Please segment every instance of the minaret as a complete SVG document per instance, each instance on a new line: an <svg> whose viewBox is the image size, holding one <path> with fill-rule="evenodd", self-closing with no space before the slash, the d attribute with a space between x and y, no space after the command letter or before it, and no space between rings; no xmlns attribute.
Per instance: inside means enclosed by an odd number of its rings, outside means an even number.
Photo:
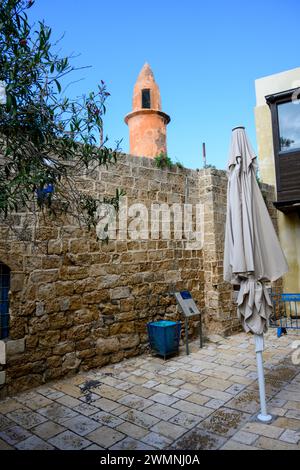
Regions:
<svg viewBox="0 0 300 470"><path fill-rule="evenodd" d="M139 75L134 87L133 98L133 107L132 112L126 115L125 122L129 126L130 146L130 154L137 156L155 157L161 152L167 153L166 130L166 126L170 121L170 117L165 113L161 111L161 101L159 87L155 81L153 73L148 63L145 63Z"/></svg>

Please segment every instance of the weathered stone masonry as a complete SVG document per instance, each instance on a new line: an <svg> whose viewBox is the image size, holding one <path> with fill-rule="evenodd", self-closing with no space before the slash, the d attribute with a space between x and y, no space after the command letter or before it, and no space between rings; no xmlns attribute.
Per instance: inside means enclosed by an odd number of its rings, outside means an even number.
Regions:
<svg viewBox="0 0 300 470"><path fill-rule="evenodd" d="M130 202L143 202L149 207L153 202L184 203L188 181L188 203L205 202L205 235L203 250L186 250L184 240L112 240L107 244L97 241L95 232L86 230L68 220L55 222L41 218L36 231L36 245L29 241L20 241L6 225L0 225L0 261L11 268L10 311L10 334L8 339L0 341L0 394L4 396L74 372L117 362L144 351L147 344L146 322L160 318L176 319L180 317L172 292L176 289L189 289L203 314L205 334L212 332L228 334L238 328L235 308L231 299L231 287L223 282L223 244L226 208L226 195L227 179L225 171L209 169L197 171L184 169L158 169L153 160L124 155L119 158L118 164L100 170L78 182L83 190L113 195L117 187L124 188ZM24 230L23 215L19 214L15 217L16 229ZM191 322L191 332L195 334L197 322Z"/></svg>

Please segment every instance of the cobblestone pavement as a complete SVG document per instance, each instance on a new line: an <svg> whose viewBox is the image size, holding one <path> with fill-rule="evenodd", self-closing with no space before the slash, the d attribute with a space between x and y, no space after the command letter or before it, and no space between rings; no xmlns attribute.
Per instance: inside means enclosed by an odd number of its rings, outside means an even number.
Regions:
<svg viewBox="0 0 300 470"><path fill-rule="evenodd" d="M259 408L255 357L253 339L243 333L224 339L213 336L201 351L197 342L191 343L191 354L187 357L183 346L180 355L165 361L149 354L127 360L118 364L79 374L68 379L50 383L0 402L0 449L142 449L300 449L300 366L292 363L292 342L299 339L299 335L291 333L278 339L275 330L270 330L266 336L266 346L264 355L268 409L274 416L273 422L268 425L257 422L255 417Z"/></svg>

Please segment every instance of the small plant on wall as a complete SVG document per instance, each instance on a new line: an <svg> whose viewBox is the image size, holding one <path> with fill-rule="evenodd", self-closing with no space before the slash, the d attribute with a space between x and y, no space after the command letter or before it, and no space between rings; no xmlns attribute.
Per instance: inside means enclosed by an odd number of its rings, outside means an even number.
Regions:
<svg viewBox="0 0 300 470"><path fill-rule="evenodd" d="M168 168L170 169L175 167L176 166L179 168L183 169L185 167L181 164L183 163L178 162L174 163L168 155L164 152L160 152L154 159L157 167L161 169Z"/></svg>

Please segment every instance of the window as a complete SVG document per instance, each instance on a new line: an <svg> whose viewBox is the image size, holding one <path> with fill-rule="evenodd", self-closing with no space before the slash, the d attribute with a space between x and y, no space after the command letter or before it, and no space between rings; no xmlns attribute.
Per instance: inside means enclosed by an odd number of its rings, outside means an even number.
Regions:
<svg viewBox="0 0 300 470"><path fill-rule="evenodd" d="M278 112L279 135L279 139L280 151L282 152L294 150L300 150L300 104L291 101L284 103L278 104L277 108Z"/></svg>
<svg viewBox="0 0 300 470"><path fill-rule="evenodd" d="M300 207L300 105L299 101L294 101L293 98L297 92L297 89L290 90L271 95L266 96L266 101L270 108L272 121L273 140L274 158L276 178L277 200L274 204L278 209L284 212L298 212Z"/></svg>
<svg viewBox="0 0 300 470"><path fill-rule="evenodd" d="M142 108L145 108L150 109L151 107L150 93L150 89L142 89Z"/></svg>
<svg viewBox="0 0 300 470"><path fill-rule="evenodd" d="M4 264L0 262L0 339L8 337L9 331L9 301L10 277L10 269Z"/></svg>

